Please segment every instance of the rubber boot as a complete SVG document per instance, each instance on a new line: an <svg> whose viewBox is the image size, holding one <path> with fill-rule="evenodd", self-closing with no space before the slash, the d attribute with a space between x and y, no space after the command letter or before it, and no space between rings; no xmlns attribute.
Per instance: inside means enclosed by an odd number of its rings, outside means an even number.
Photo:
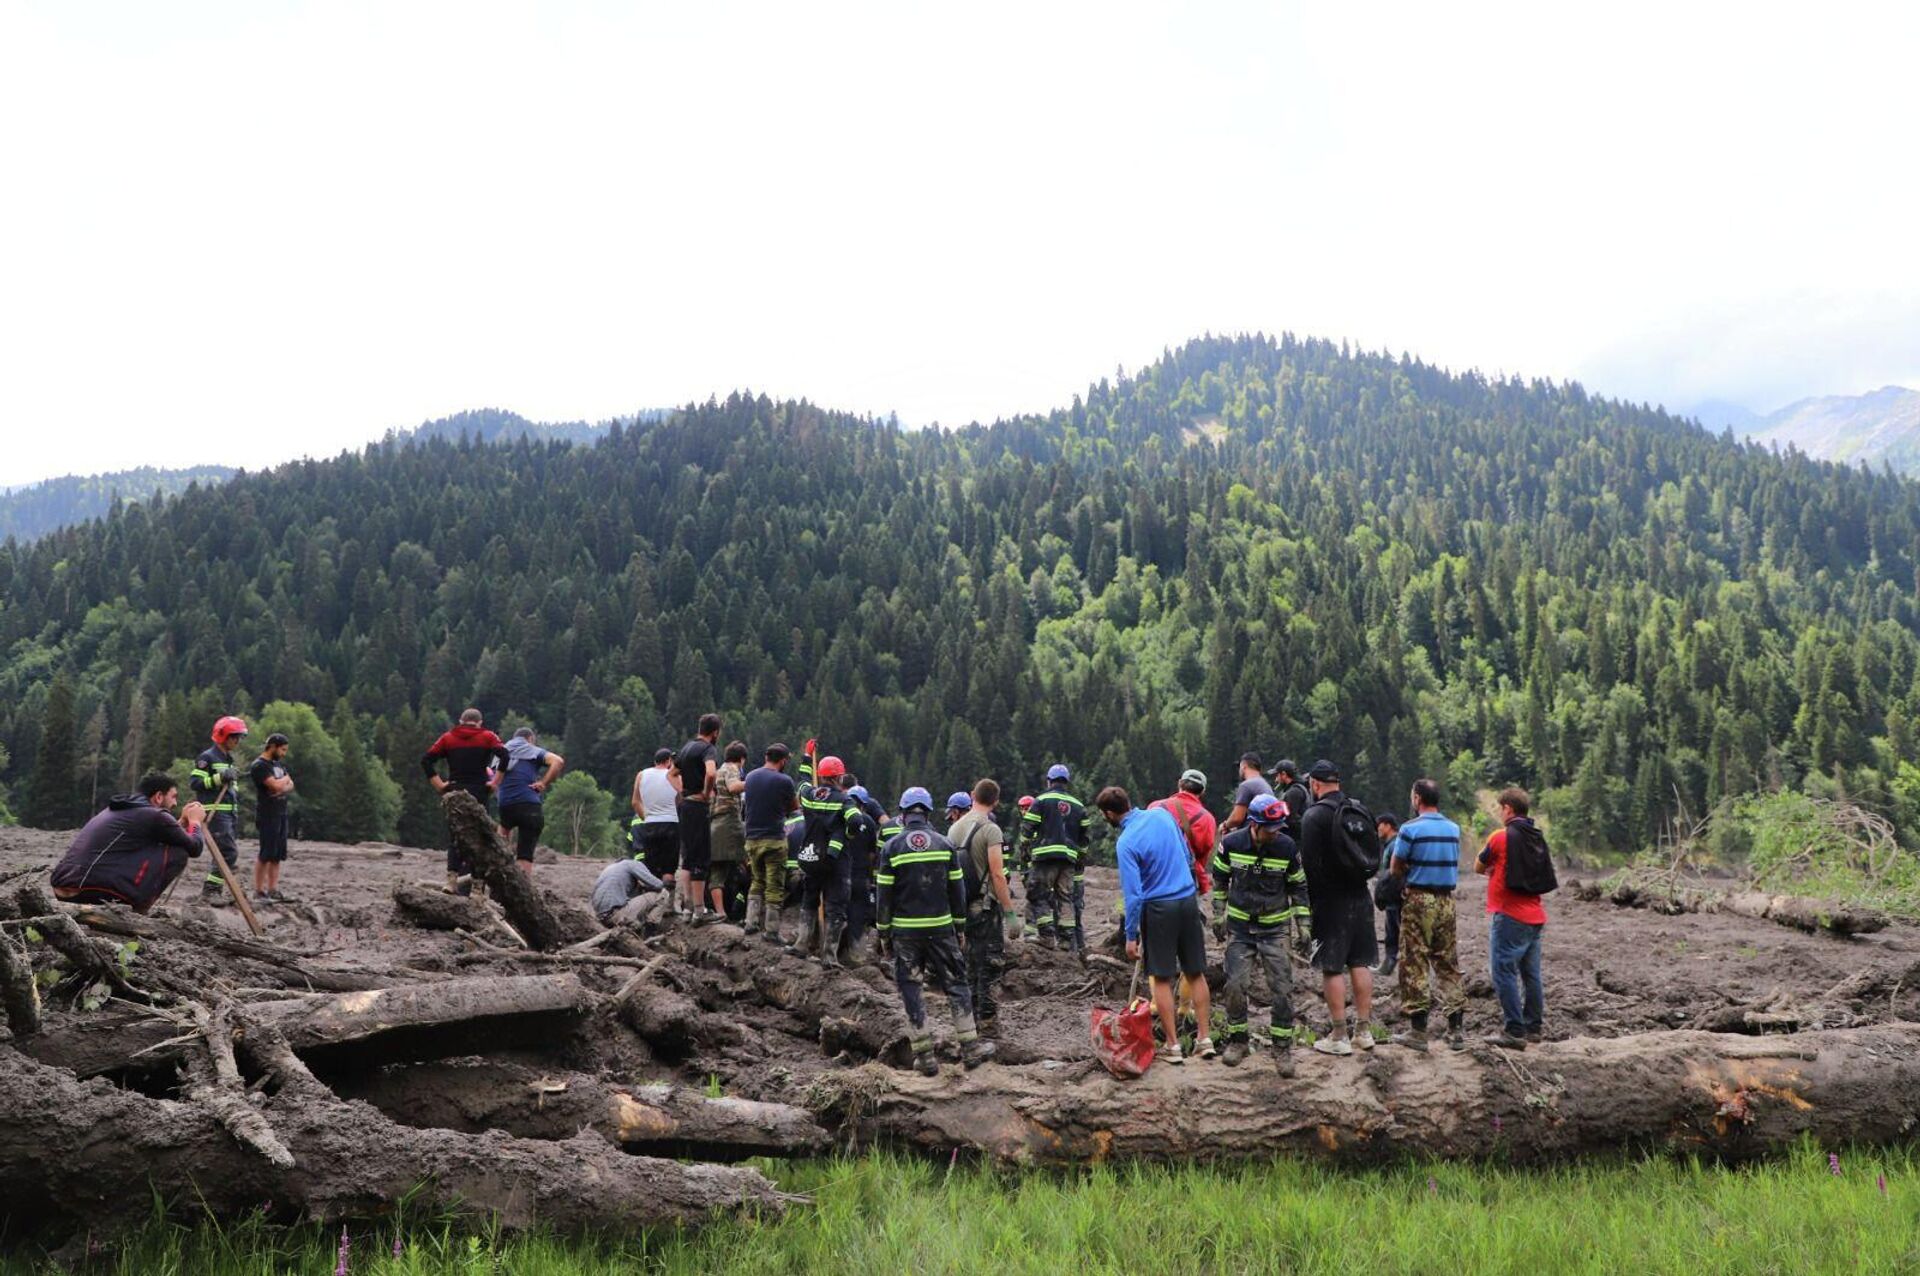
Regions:
<svg viewBox="0 0 1920 1276"><path fill-rule="evenodd" d="M1293 1078L1296 1074L1296 1066L1293 1057L1293 1050L1290 1042L1284 1042L1277 1045L1272 1051L1277 1074L1284 1078Z"/></svg>
<svg viewBox="0 0 1920 1276"><path fill-rule="evenodd" d="M784 946L787 954L811 958L818 939L818 919L812 909L804 910L798 934L795 939Z"/></svg>
<svg viewBox="0 0 1920 1276"><path fill-rule="evenodd" d="M765 913L765 902L763 897L750 897L748 901L743 925L745 932L750 935L758 933L761 929Z"/></svg>
<svg viewBox="0 0 1920 1276"><path fill-rule="evenodd" d="M1450 1050L1457 1052L1466 1051L1467 1045L1463 1030L1463 1011L1454 1011L1447 1016L1447 1043Z"/></svg>
<svg viewBox="0 0 1920 1276"><path fill-rule="evenodd" d="M1383 978L1392 976L1397 968L1397 953L1393 951L1388 951L1377 969L1377 975Z"/></svg>
<svg viewBox="0 0 1920 1276"><path fill-rule="evenodd" d="M827 925L824 943L821 947L820 960L823 965L838 969L841 965L839 954L846 927L845 922L834 922Z"/></svg>
<svg viewBox="0 0 1920 1276"><path fill-rule="evenodd" d="M1041 943L1048 950L1056 950L1059 946L1057 931L1053 926L1041 927Z"/></svg>
<svg viewBox="0 0 1920 1276"><path fill-rule="evenodd" d="M1226 1066L1237 1066L1246 1060L1249 1052L1248 1042L1243 1038L1236 1037L1228 1041L1222 1056L1222 1063Z"/></svg>
<svg viewBox="0 0 1920 1276"><path fill-rule="evenodd" d="M962 1043L961 1052L963 1067L968 1070L972 1070L995 1056L998 1047L991 1041L978 1038Z"/></svg>

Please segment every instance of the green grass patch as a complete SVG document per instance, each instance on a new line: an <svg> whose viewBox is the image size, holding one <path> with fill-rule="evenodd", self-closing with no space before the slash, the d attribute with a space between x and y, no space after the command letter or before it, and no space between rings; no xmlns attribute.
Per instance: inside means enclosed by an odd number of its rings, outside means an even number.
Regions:
<svg viewBox="0 0 1920 1276"><path fill-rule="evenodd" d="M786 1189L813 1196L781 1220L729 1222L695 1233L581 1237L465 1232L449 1224L399 1220L350 1227L346 1270L359 1276L436 1276L447 1273L595 1276L641 1272L698 1273L878 1272L883 1273L1235 1272L1364 1273L1715 1273L1906 1272L1920 1270L1920 1148L1843 1153L1836 1176L1825 1153L1807 1145L1780 1161L1734 1169L1673 1160L1613 1161L1542 1170L1454 1164L1351 1171L1291 1160L1230 1168L1103 1167L1076 1174L1011 1174L890 1155L770 1168ZM337 1271L340 1228L152 1221L128 1243L80 1269L117 1276L270 1276ZM42 1261L19 1255L0 1261L7 1275L53 1270Z"/></svg>

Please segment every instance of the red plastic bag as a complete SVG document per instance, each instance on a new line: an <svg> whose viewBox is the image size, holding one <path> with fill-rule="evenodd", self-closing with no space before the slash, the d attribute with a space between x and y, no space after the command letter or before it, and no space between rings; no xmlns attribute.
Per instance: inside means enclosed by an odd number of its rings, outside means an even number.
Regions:
<svg viewBox="0 0 1920 1276"><path fill-rule="evenodd" d="M1123 1012L1096 1006L1091 1012L1091 1037L1096 1058L1112 1074L1123 1079L1139 1077L1147 1072L1154 1058L1155 1049L1152 1005L1144 998L1134 998Z"/></svg>

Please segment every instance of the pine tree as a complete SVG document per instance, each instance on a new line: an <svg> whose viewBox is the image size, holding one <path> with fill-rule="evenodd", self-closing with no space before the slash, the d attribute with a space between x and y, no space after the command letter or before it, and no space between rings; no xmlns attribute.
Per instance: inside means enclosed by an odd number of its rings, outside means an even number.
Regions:
<svg viewBox="0 0 1920 1276"><path fill-rule="evenodd" d="M84 802L77 783L80 760L80 745L73 682L64 670L56 674L50 687L42 717L42 729L32 777L22 814L27 824L44 828L68 828L82 822Z"/></svg>

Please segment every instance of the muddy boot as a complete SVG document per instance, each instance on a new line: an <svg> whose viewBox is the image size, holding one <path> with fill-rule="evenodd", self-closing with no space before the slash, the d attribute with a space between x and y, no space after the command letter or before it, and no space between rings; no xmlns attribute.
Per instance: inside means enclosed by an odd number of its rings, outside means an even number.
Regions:
<svg viewBox="0 0 1920 1276"><path fill-rule="evenodd" d="M972 1070L993 1057L997 1051L995 1043L982 1039L976 1039L962 1044L961 1055L963 1067L968 1070Z"/></svg>
<svg viewBox="0 0 1920 1276"><path fill-rule="evenodd" d="M1516 1035L1508 1032L1504 1029L1489 1034L1483 1039L1487 1044L1514 1051L1524 1051L1527 1047L1527 1041L1524 1035Z"/></svg>
<svg viewBox="0 0 1920 1276"><path fill-rule="evenodd" d="M1379 965L1376 972L1377 976L1383 978L1392 976L1397 968L1397 952L1390 952L1386 953L1384 960Z"/></svg>
<svg viewBox="0 0 1920 1276"><path fill-rule="evenodd" d="M216 878L204 881L199 899L202 904L217 906L224 904L227 900L228 894L224 882Z"/></svg>
<svg viewBox="0 0 1920 1276"><path fill-rule="evenodd" d="M1222 1062L1224 1066L1235 1067L1244 1062L1249 1052L1248 1044L1244 1039L1236 1038L1229 1041L1222 1055Z"/></svg>
<svg viewBox="0 0 1920 1276"><path fill-rule="evenodd" d="M1463 1030L1463 1011L1456 1011L1448 1015L1446 1040L1449 1049L1455 1052L1466 1051L1467 1045Z"/></svg>
<svg viewBox="0 0 1920 1276"><path fill-rule="evenodd" d="M1425 1052L1429 1047L1428 1014L1424 1012L1413 1012L1410 1016L1410 1026L1405 1032L1397 1033L1391 1037L1391 1044Z"/></svg>
<svg viewBox="0 0 1920 1276"><path fill-rule="evenodd" d="M818 919L812 911L808 910L803 915L798 933L795 939L785 945L785 951L790 955L807 957L811 959L818 940Z"/></svg>
<svg viewBox="0 0 1920 1276"><path fill-rule="evenodd" d="M1296 1066L1293 1057L1293 1050L1290 1043L1277 1045L1272 1051L1276 1071L1279 1076L1285 1078L1293 1078L1296 1074Z"/></svg>
<svg viewBox="0 0 1920 1276"><path fill-rule="evenodd" d="M754 898L750 897L747 904L743 926L745 933L752 935L760 932L765 913L765 902L763 898Z"/></svg>
<svg viewBox="0 0 1920 1276"><path fill-rule="evenodd" d="M1040 935L1042 946L1050 951L1055 950L1059 947L1057 932L1051 927L1042 927Z"/></svg>
<svg viewBox="0 0 1920 1276"><path fill-rule="evenodd" d="M447 879L446 891L450 894L455 894L459 893L459 876L456 872L449 870L446 875Z"/></svg>
<svg viewBox="0 0 1920 1276"><path fill-rule="evenodd" d="M932 1050L930 1044L924 1049L916 1049L913 1054L912 1065L915 1070L924 1076L933 1077L938 1075L940 1071L940 1065Z"/></svg>
<svg viewBox="0 0 1920 1276"><path fill-rule="evenodd" d="M841 964L849 968L857 969L869 965L871 960L868 954L869 946L864 939L857 942L849 941L844 944L844 951L841 957Z"/></svg>
<svg viewBox="0 0 1920 1276"><path fill-rule="evenodd" d="M846 926L842 921L828 924L825 935L825 942L821 945L820 960L823 965L834 968L841 967L840 952Z"/></svg>

